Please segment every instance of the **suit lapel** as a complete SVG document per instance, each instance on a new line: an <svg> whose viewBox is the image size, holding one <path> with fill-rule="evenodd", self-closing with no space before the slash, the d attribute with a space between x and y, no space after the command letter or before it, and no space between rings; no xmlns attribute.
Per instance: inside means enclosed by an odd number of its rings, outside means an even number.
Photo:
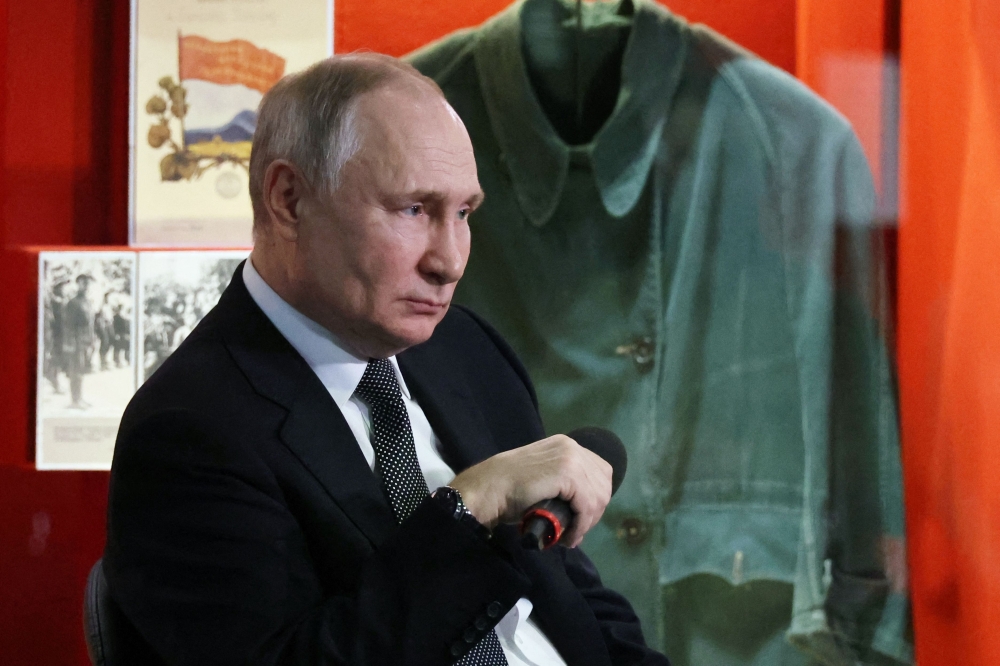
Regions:
<svg viewBox="0 0 1000 666"><path fill-rule="evenodd" d="M403 375L411 394L421 407L442 443L444 459L457 473L493 455L498 452L478 406L466 382L454 363L450 363L445 350L432 339L428 342L409 349L397 357Z"/></svg>
<svg viewBox="0 0 1000 666"><path fill-rule="evenodd" d="M397 524L379 480L371 471L354 435L334 401L320 384L321 391L303 391L290 407L288 416L280 432L281 439L318 480L338 505L375 546L381 544L396 528Z"/></svg>
<svg viewBox="0 0 1000 666"><path fill-rule="evenodd" d="M326 490L332 499L374 546L381 544L396 527L396 522L380 483L369 467L347 422L324 386L306 362L273 325L251 298L242 280L242 263L219 303L220 327L227 348L257 392L287 409L288 414L279 434L282 441Z"/></svg>

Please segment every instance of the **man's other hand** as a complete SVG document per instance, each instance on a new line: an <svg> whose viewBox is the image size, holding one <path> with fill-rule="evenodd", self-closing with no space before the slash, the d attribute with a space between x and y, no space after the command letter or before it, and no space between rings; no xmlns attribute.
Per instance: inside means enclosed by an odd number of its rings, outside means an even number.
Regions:
<svg viewBox="0 0 1000 666"><path fill-rule="evenodd" d="M545 439L496 455L462 472L449 485L459 491L469 511L483 524L491 528L498 523L518 523L527 509L539 501L559 497L569 503L575 515L573 523L560 540L563 545L576 547L587 532L599 521L612 495L612 466L598 455L582 447L566 435L555 435Z"/></svg>

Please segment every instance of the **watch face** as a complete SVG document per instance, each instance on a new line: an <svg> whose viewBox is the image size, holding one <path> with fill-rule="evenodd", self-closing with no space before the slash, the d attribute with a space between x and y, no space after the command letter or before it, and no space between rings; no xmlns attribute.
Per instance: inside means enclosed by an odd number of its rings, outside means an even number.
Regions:
<svg viewBox="0 0 1000 666"><path fill-rule="evenodd" d="M441 498L448 510L452 512L456 518L461 517L466 511L463 501L459 492L453 488L445 486L436 491L441 495Z"/></svg>

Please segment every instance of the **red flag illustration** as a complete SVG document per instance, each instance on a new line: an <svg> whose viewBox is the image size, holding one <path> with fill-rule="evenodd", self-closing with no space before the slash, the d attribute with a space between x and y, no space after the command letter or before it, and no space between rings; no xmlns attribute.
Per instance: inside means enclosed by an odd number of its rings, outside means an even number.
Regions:
<svg viewBox="0 0 1000 666"><path fill-rule="evenodd" d="M248 41L239 39L223 42L215 42L196 35L188 35L179 37L179 76L181 80L198 79L224 85L239 83L265 94L284 74L285 60L272 52L258 47Z"/></svg>

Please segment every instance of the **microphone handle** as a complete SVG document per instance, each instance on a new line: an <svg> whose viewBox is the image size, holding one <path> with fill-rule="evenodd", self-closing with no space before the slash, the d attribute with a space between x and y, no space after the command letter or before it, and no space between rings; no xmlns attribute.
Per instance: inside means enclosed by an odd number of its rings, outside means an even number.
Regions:
<svg viewBox="0 0 1000 666"><path fill-rule="evenodd" d="M557 543L565 530L569 528L574 516L567 502L559 498L554 498L540 501L528 509L524 515L520 527L520 531L522 535L522 543L525 548L537 550L544 550Z"/></svg>

